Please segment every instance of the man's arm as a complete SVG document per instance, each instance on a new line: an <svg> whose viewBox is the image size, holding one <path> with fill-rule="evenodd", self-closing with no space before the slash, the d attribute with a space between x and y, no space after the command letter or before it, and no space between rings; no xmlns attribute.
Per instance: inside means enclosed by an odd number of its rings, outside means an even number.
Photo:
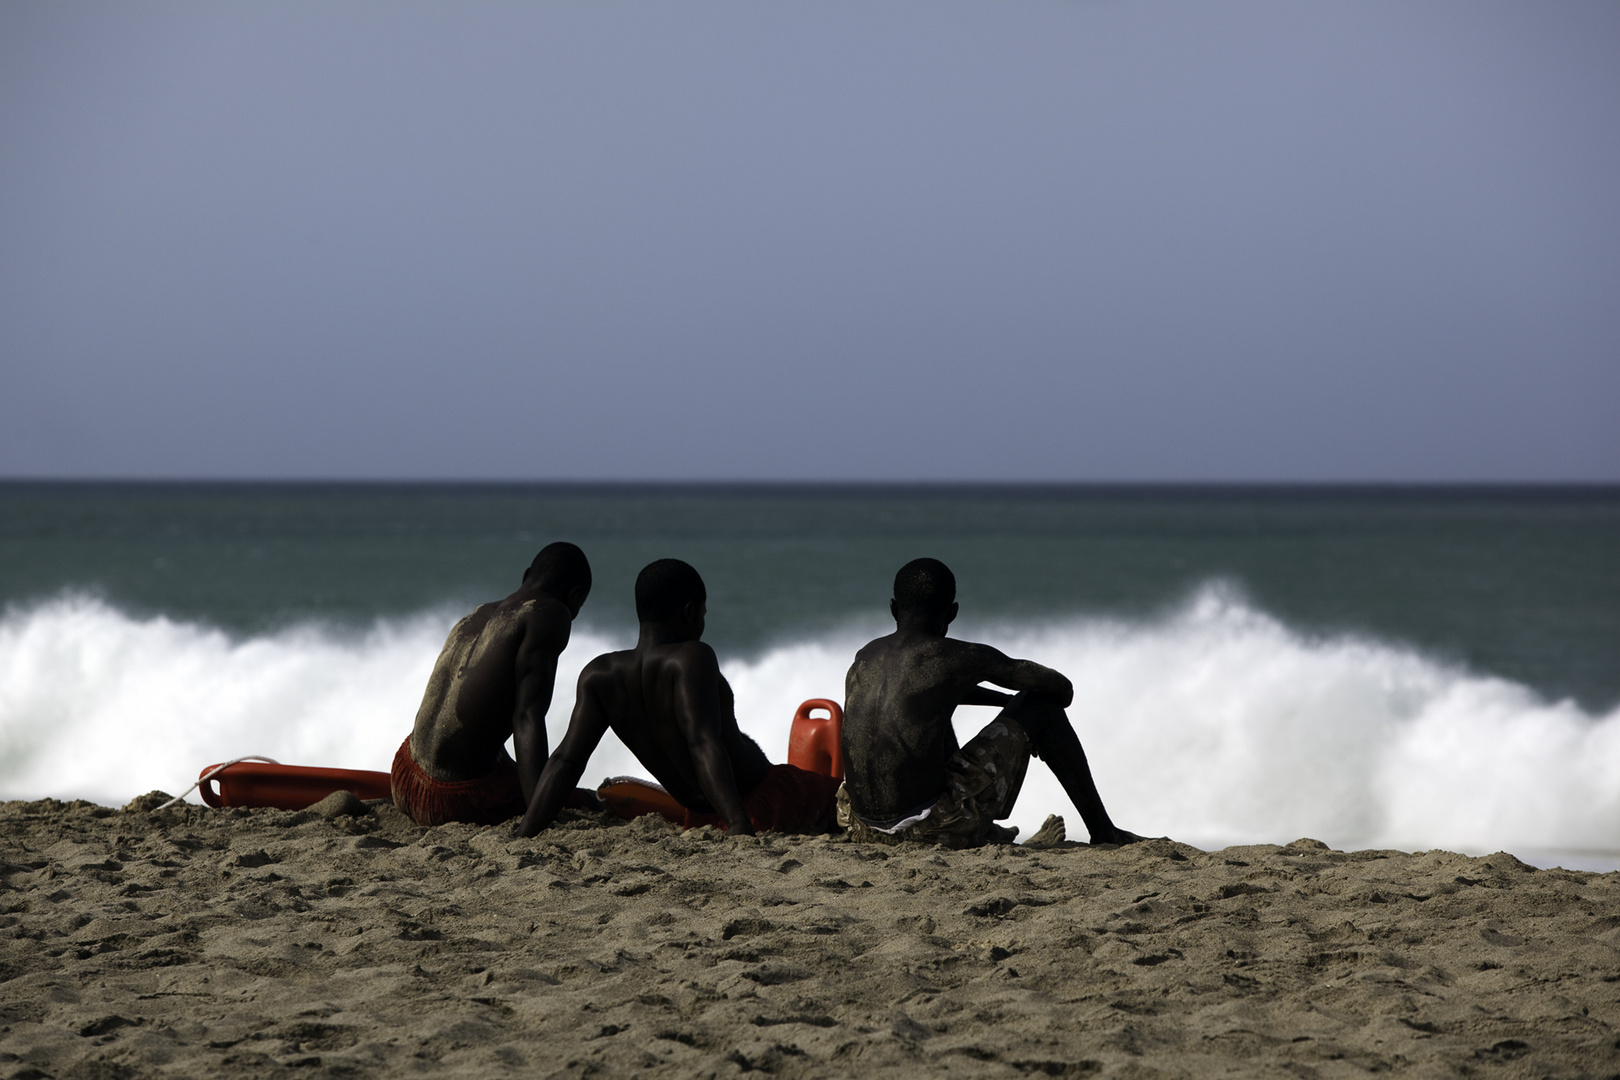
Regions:
<svg viewBox="0 0 1620 1080"><path fill-rule="evenodd" d="M754 831L736 786L735 774L729 753L720 736L720 674L716 655L707 644L695 643L677 659L674 713L678 726L688 745L701 789L705 797L725 821L728 833L735 835L752 835Z"/></svg>
<svg viewBox="0 0 1620 1080"><path fill-rule="evenodd" d="M978 680L987 681L1018 692L1033 692L1053 699L1060 708L1067 708L1072 701L1073 689L1071 682L1059 672L1031 661L1014 659L987 645L974 645ZM998 695L996 700L979 702L963 699L966 704L1005 704ZM968 699L973 698L975 691L969 691Z"/></svg>
<svg viewBox="0 0 1620 1080"><path fill-rule="evenodd" d="M532 837L554 821L568 795L576 787L594 750L609 727L605 711L598 701L592 685L595 661L581 672L576 695L576 703L568 729L555 753L546 761L517 833L521 837Z"/></svg>
<svg viewBox="0 0 1620 1080"><path fill-rule="evenodd" d="M514 662L515 689L512 725L514 748L521 789L525 800L532 801L549 750L545 719L553 695L557 660L569 640L570 623L554 611L541 609L530 619Z"/></svg>

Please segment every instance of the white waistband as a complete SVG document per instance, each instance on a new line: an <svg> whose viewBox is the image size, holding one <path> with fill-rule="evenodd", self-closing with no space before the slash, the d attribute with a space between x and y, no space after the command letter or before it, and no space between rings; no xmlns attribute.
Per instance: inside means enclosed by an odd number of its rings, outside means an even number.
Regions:
<svg viewBox="0 0 1620 1080"><path fill-rule="evenodd" d="M873 824L860 817L861 823L868 828L887 835L891 835L913 826L928 818L937 805L937 801L917 813L903 819L889 827L884 827Z"/></svg>

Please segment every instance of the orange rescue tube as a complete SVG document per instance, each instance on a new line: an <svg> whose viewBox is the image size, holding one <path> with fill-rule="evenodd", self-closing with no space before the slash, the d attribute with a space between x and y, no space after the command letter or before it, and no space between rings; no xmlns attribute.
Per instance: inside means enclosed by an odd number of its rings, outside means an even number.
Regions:
<svg viewBox="0 0 1620 1080"><path fill-rule="evenodd" d="M802 703L795 714L790 732L787 762L801 769L842 780L844 774L841 747L842 708L837 702L827 699L811 699ZM828 711L827 717L811 717L810 712L818 709Z"/></svg>
<svg viewBox="0 0 1620 1080"><path fill-rule="evenodd" d="M658 784L632 777L614 777L606 781L597 791L606 811L627 820L648 814L657 814L683 828L692 828L707 824L719 826L722 821L720 815L699 813L689 810Z"/></svg>
<svg viewBox="0 0 1620 1080"><path fill-rule="evenodd" d="M244 761L224 766L210 765L200 773L200 795L209 807L270 807L291 810L304 809L337 790L349 790L361 799L391 798L392 794L390 773L385 772L285 765ZM221 769L215 776L207 777L213 769Z"/></svg>

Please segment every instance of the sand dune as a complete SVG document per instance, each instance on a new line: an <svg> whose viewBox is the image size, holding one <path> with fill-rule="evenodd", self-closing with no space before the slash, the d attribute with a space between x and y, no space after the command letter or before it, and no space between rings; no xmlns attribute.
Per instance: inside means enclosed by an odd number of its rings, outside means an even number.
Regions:
<svg viewBox="0 0 1620 1080"><path fill-rule="evenodd" d="M1388 1070L1438 1075L1611 1076L1620 1071L1620 875L1531 869L1508 855L1332 851L1312 841L1205 852L1164 840L1118 849L1001 847L969 852L858 846L836 838L728 838L709 829L683 834L657 819L627 824L577 814L535 840L514 840L506 828L416 827L390 806L330 805L307 811L173 809L152 814L146 796L123 812L86 803L4 803L0 814L0 1077L738 1076L1058 1076L1355 1075Z"/></svg>

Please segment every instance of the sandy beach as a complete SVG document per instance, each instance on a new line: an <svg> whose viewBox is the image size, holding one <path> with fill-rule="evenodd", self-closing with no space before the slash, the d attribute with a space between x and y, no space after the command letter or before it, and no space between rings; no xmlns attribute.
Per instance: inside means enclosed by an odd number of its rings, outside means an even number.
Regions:
<svg viewBox="0 0 1620 1080"><path fill-rule="evenodd" d="M309 811L150 809L146 795L122 810L80 802L6 802L0 813L0 1077L632 1076L1342 1076L1391 1071L1420 1075L1607 1077L1620 1072L1620 875L1532 869L1505 853L1477 859L1443 852L1333 851L1311 840L1204 852L1162 839L1120 849L870 847L826 837L729 838L718 832L576 814L534 840L515 840L507 827L418 827L389 806L336 797Z"/></svg>

